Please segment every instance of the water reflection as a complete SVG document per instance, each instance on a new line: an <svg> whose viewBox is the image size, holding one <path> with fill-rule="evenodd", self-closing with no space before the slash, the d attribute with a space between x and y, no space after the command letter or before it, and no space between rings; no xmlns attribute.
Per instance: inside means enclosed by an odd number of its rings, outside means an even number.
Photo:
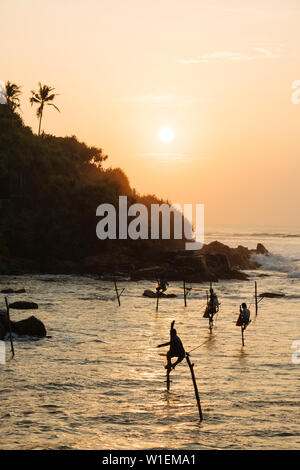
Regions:
<svg viewBox="0 0 300 470"><path fill-rule="evenodd" d="M111 283L88 278L74 277L53 278L47 283L42 277L26 277L9 279L10 287L25 286L27 293L21 296L36 301L40 306L37 315L46 325L51 338L36 342L16 341L16 357L0 367L0 420L1 430L0 444L3 449L62 448L110 449L167 448L286 448L287 441L282 438L282 433L288 434L288 446L297 446L298 432L296 428L300 417L297 385L298 381L298 368L291 366L290 346L299 325L298 316L288 313L281 302L263 305L263 315L250 325L245 334L245 347L241 348L240 330L235 327L237 299L236 283L219 283L218 290L222 293L223 301L215 328L210 336L207 322L200 307L205 300L205 289L192 291L188 299L188 306L184 309L181 284L173 284L171 290L180 297L161 301L156 314L154 300L142 297L142 291L150 286L146 282L124 283L126 290L119 308L115 300ZM156 345L169 340L170 322L176 319L176 329L187 351L197 348L191 353L205 420L200 424L190 372L185 360L172 372L170 393L166 391L166 373L163 359L158 353ZM248 283L239 283L239 296L246 299L249 287ZM27 314L12 312L12 320L24 318ZM293 294L300 294L300 282L293 284ZM291 300L291 311L296 312L299 300ZM270 328L266 328L266 318L277 318ZM280 278L281 287L288 292L289 284ZM260 280L261 288L270 280ZM284 412L284 420L279 418Z"/></svg>

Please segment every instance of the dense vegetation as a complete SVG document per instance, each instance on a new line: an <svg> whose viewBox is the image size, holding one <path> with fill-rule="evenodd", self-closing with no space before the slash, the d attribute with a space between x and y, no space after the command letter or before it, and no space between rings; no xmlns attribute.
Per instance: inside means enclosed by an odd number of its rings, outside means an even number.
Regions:
<svg viewBox="0 0 300 470"><path fill-rule="evenodd" d="M59 259L78 261L90 255L95 255L121 248L136 255L157 252L161 250L184 247L181 240L162 241L140 240L135 241L129 240L122 241L114 240L100 241L96 236L96 225L99 220L96 216L96 207L102 203L111 203L117 206L119 195L127 195L129 204L140 202L148 206L152 203L160 203L164 202L153 196L141 196L132 189L124 172L119 168L103 169L102 162L107 159L100 148L90 147L78 141L75 136L62 138L44 134L40 136L34 135L31 129L25 126L20 116L7 105L2 104L0 110L0 254L37 260L46 267L48 257Z"/></svg>

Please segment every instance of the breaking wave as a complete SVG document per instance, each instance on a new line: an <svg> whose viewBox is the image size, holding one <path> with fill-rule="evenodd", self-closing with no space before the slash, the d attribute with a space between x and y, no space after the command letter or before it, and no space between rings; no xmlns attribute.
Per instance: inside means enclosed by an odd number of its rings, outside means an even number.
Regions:
<svg viewBox="0 0 300 470"><path fill-rule="evenodd" d="M204 235L211 237L215 235L218 236L220 235L228 237L241 238L247 238L251 237L260 238L300 238L300 233L293 234L289 233L275 233L269 232L245 233L235 233L213 232L208 232Z"/></svg>
<svg viewBox="0 0 300 470"><path fill-rule="evenodd" d="M290 259L281 255L273 255L269 256L261 255L253 255L253 259L261 265L261 269L265 271L272 271L284 273L288 273L288 278L300 278L300 271L299 260Z"/></svg>

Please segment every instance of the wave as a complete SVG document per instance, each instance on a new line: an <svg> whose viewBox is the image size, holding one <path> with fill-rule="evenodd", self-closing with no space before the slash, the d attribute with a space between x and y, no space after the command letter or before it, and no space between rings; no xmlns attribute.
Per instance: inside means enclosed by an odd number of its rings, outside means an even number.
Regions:
<svg viewBox="0 0 300 470"><path fill-rule="evenodd" d="M254 255L251 257L261 265L260 269L266 271L272 271L284 273L288 273L288 278L300 278L300 267L294 264L299 260L290 259L285 257L281 255L273 255L269 256L261 255Z"/></svg>
<svg viewBox="0 0 300 470"><path fill-rule="evenodd" d="M220 236L220 235L226 238L226 237L245 238L254 237L259 238L257 237L264 238L262 237L281 238L300 238L300 234L280 233L265 232L251 233L237 233L215 232L208 232L204 235L209 237L216 236Z"/></svg>

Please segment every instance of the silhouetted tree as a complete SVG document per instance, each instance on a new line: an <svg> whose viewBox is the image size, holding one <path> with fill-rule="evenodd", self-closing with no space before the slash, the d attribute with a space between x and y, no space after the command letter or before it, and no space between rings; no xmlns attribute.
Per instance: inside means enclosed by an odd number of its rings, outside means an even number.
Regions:
<svg viewBox="0 0 300 470"><path fill-rule="evenodd" d="M9 81L7 81L5 85L5 91L6 103L11 110L14 111L18 108L20 107L20 101L19 97L21 93L21 87Z"/></svg>
<svg viewBox="0 0 300 470"><path fill-rule="evenodd" d="M42 85L39 81L39 90L40 91L36 92L33 90L31 91L32 95L29 101L30 101L31 105L35 104L39 104L36 114L39 119L39 124L38 135L40 135L41 127L41 123L44 109L44 105L53 106L59 113L60 111L57 106L52 103L52 102L58 94L52 93L50 93L56 89L46 85Z"/></svg>

